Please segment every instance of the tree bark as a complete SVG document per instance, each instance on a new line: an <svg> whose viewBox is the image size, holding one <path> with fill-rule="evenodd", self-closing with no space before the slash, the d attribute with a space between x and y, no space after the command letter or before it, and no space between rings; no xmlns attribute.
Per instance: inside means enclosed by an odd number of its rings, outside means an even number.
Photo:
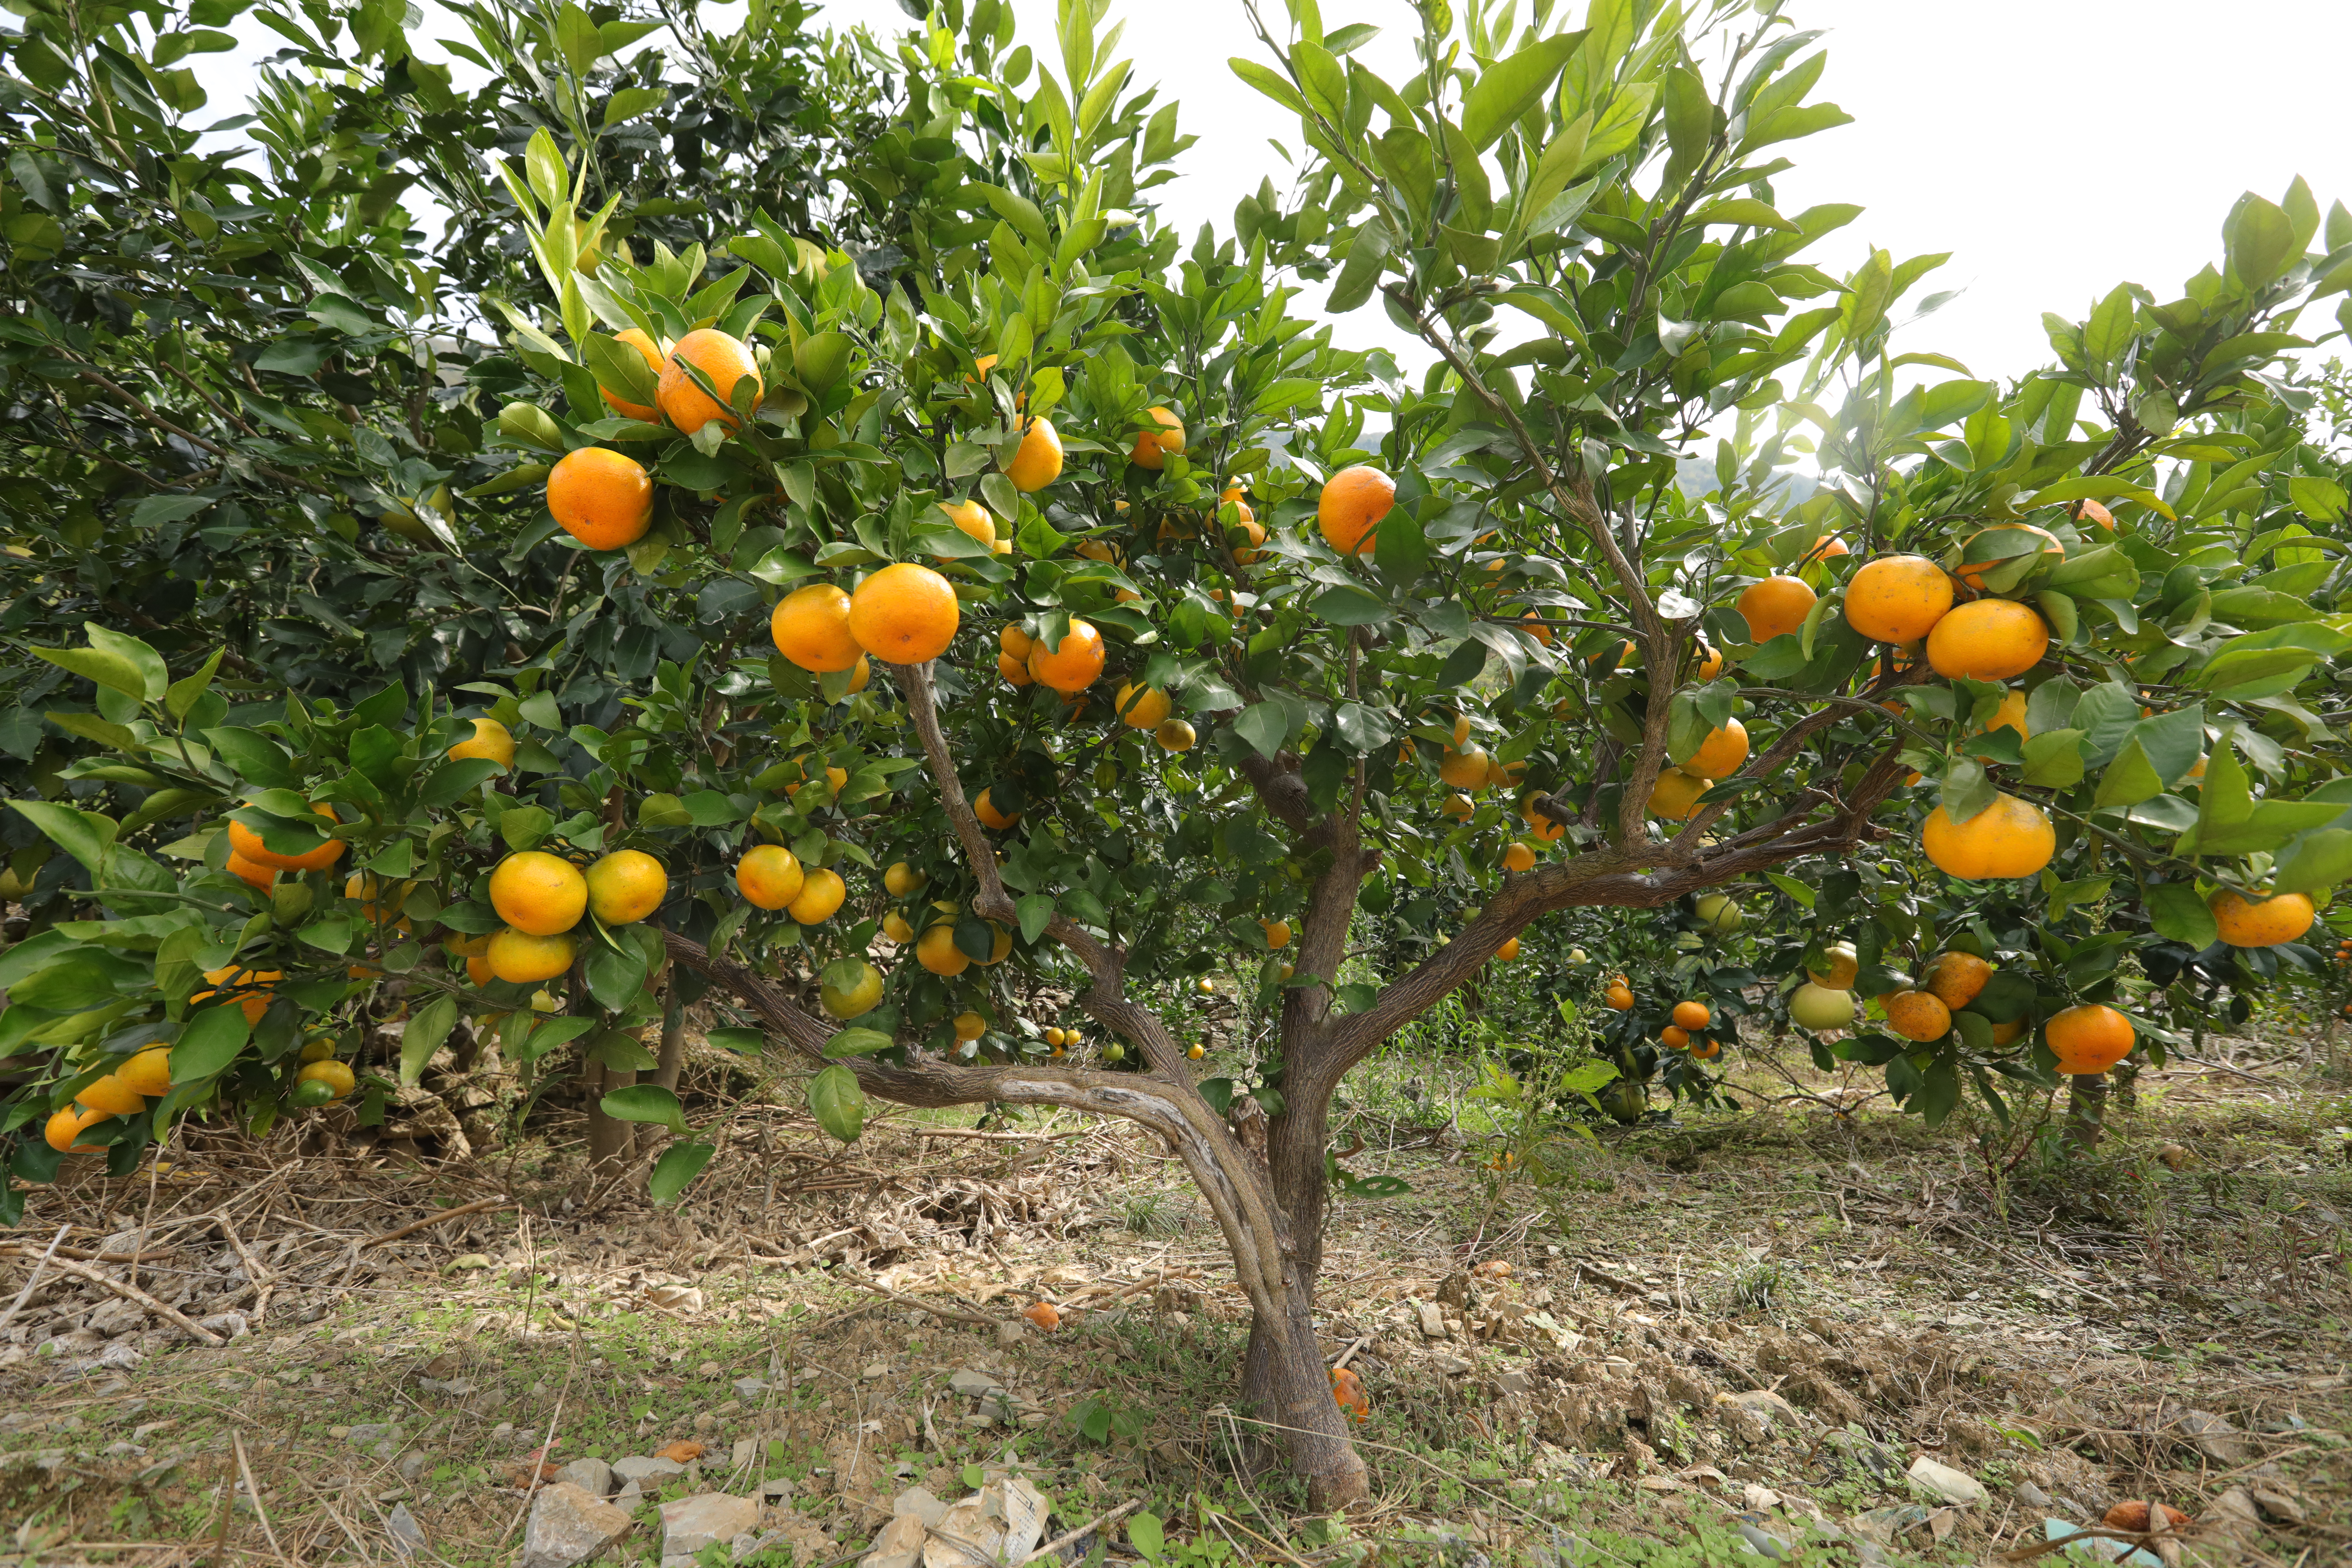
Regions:
<svg viewBox="0 0 2352 1568"><path fill-rule="evenodd" d="M584 1061L581 1079L587 1091L588 1161L592 1182L605 1179L631 1157L634 1147L634 1124L608 1116L600 1106L604 1094L635 1082L635 1070L609 1068L593 1060Z"/></svg>
<svg viewBox="0 0 2352 1568"><path fill-rule="evenodd" d="M658 1037L657 1063L649 1081L675 1094L682 1070L684 1048L684 1006L674 988L665 984L665 1009ZM654 1123L639 1123L635 1130L635 1146L639 1156L649 1155L669 1138L668 1129Z"/></svg>
<svg viewBox="0 0 2352 1568"><path fill-rule="evenodd" d="M2074 1150L2086 1152L2096 1148L2101 1138L2109 1085L2105 1073L2071 1077L2066 1121L2066 1143Z"/></svg>

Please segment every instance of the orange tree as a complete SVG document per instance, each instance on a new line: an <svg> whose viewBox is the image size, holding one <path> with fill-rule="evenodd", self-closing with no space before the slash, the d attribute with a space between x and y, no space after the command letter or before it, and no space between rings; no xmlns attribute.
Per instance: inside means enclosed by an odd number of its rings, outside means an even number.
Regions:
<svg viewBox="0 0 2352 1568"><path fill-rule="evenodd" d="M1889 311L1928 266L1874 258L1843 280L1801 259L1853 207L1781 215L1770 203L1785 145L1843 117L1807 100L1822 61L1772 10L1596 4L1577 30L1423 5L1412 79L1381 81L1304 0L1241 74L1301 115L1300 181L1243 200L1234 239L1182 245L1147 207L1181 142L1075 0L1043 69L989 7L940 9L906 47L908 277L877 290L844 249L760 224L699 248L579 247L580 158L550 130L503 172L547 297L499 309L524 395L480 414L517 501L512 551L580 586L539 613L569 629L498 671L449 670L224 722L202 648L163 649L104 624L40 657L96 693L62 787L16 806L69 857L72 914L6 955L5 1049L37 1065L9 1101L15 1172L39 1180L85 1143L127 1156L184 1112L268 1120L349 1092L352 1009L395 983L413 1005L400 1053L414 1072L464 1015L492 1016L511 1059L626 1061L664 968L693 972L806 1082L818 1122L854 1139L869 1103L1053 1105L1129 1118L1167 1137L1217 1218L1254 1316L1243 1391L1284 1438L1313 1506L1344 1506L1367 1488L1315 1338L1332 1095L1348 1071L1549 913L1579 906L1653 909L1780 867L1803 875L1919 817L1927 858L1971 880L2038 874L2066 839L2118 858L2160 928L2206 910L2195 877L2242 888L2336 879L2331 797L2291 799L2336 753L2283 700L2336 649L2301 596L2235 579L2278 542L2159 528L2194 510L2149 483L2157 466L2224 506L2293 309L2336 280L2305 194L2232 216L2229 261L2178 307L2115 295L2081 335L2082 373L2001 390L1887 348ZM1279 1009L1278 1047L1253 1074L1195 1081L1168 991L1237 950ZM1412 380L1293 312L1286 268L1382 307L1439 358ZM1006 968L1072 980L1098 1041L1060 1054L1009 1005ZM1981 1012L1885 1058L1913 1098L1991 1048ZM1359 967L1359 915L1424 922L1425 956L1391 974ZM2045 1077L2116 1036L2059 1013L2013 1067ZM572 673L626 616L642 656L581 703ZM1794 505L1779 469L1811 421L1832 482ZM688 1129L674 1094L632 1084L604 1097L606 1113ZM674 1194L713 1152L689 1134L662 1153L654 1191ZM1677 472L1702 429L1720 429L1712 493ZM2030 740L1979 735L2024 678ZM2158 584L2175 629L2161 649L2144 640ZM2092 1008L2116 969L2066 975ZM1171 940L1209 919L1225 954ZM2077 506L2116 502L2114 542Z"/></svg>

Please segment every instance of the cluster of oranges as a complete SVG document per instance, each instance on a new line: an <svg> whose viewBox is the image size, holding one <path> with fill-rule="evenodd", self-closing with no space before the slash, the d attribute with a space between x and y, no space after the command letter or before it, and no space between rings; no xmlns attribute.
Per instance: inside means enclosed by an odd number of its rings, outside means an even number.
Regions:
<svg viewBox="0 0 2352 1568"><path fill-rule="evenodd" d="M170 1092L173 1086L169 1047L159 1042L142 1047L75 1094L71 1102L53 1112L44 1127L45 1139L51 1147L65 1153L101 1152L100 1146L81 1144L77 1141L94 1125L113 1117L135 1117ZM348 1097L356 1089L357 1079L350 1065L335 1058L333 1041L324 1037L310 1040L300 1051L289 1101L299 1108L312 1108ZM201 1001L225 991L239 1002L252 1023L268 1005L269 984L282 977L275 973L254 973L229 968L206 973L216 990L199 993L191 1001Z"/></svg>
<svg viewBox="0 0 2352 1568"><path fill-rule="evenodd" d="M689 437L715 421L730 433L740 426L733 405L736 389L748 379L754 405L765 390L751 348L735 336L709 327L690 331L673 343L658 344L640 329L628 328L614 336L642 355L658 375L656 406L632 405L605 389L603 395L617 415L650 422L662 420ZM548 476L546 501L556 523L592 550L624 549L643 538L652 525L654 484L645 467L625 453L591 446L568 452L554 464ZM704 390L688 366L708 380L719 397Z"/></svg>
<svg viewBox="0 0 2352 1568"><path fill-rule="evenodd" d="M1923 1043L1938 1040L1951 1032L1953 1016L1980 996L1995 970L1983 957L1961 951L1948 951L1931 959L1916 983L1898 974L1899 985L1875 998L1895 1034ZM2136 1044L2136 1029L2125 1014L2101 1004L2084 1004L2063 1009L2045 1020L2042 1033L2063 1075L2087 1076L2104 1072L2129 1055ZM1991 1026L1991 1044L1998 1048L2014 1044L2033 1026L2029 1016Z"/></svg>
<svg viewBox="0 0 2352 1568"><path fill-rule="evenodd" d="M492 870L488 890L493 909L505 925L488 936L446 938L445 948L466 960L468 975L477 984L491 979L530 984L566 974L576 958L575 928L589 912L608 928L632 924L655 912L667 894L668 879L660 861L641 850L623 849L604 855L583 870L558 855L535 849L510 854Z"/></svg>
<svg viewBox="0 0 2352 1568"><path fill-rule="evenodd" d="M1671 1022L1661 1029L1659 1037L1662 1045L1672 1050L1685 1050L1696 1059L1711 1059L1720 1054L1721 1042L1706 1033L1712 1021L1711 1008L1696 999L1676 1002L1671 1012Z"/></svg>

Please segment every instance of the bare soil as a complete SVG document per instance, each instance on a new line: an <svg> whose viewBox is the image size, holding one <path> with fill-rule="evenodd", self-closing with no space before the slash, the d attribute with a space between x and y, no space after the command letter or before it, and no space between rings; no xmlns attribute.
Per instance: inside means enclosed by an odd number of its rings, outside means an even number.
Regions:
<svg viewBox="0 0 2352 1568"><path fill-rule="evenodd" d="M2348 1099L2302 1046L2218 1040L2200 1061L2146 1074L2089 1155L1980 1120L1930 1131L1836 1082L1759 1057L1739 1073L1744 1108L1627 1129L1499 1115L1468 1068L1377 1063L1349 1110L1349 1174L1401 1176L1409 1194L1338 1205L1322 1299L1329 1354L1362 1377L1376 1500L1340 1521L1306 1519L1253 1414L1232 1402L1247 1319L1215 1232L1175 1165L1135 1129L1050 1120L958 1124L893 1115L845 1152L781 1104L739 1103L715 1167L673 1208L585 1184L560 1136L436 1162L415 1142L281 1133L262 1145L198 1136L156 1172L41 1189L0 1247L0 1313L63 1226L57 1257L0 1332L0 1558L142 1563L399 1562L410 1521L431 1561L511 1563L540 1467L700 1444L684 1473L646 1492L618 1559L659 1561L658 1501L711 1489L761 1498L760 1560L808 1566L854 1559L910 1485L950 1500L1009 1467L1054 1499L1055 1534L1137 1500L1168 1523L1161 1561L1701 1564L1783 1552L1820 1563L1990 1562L2131 1499L2171 1503L2196 1522L2149 1547L2159 1560L2326 1564L2352 1559ZM1973 1478L1982 1498L1958 1504L1908 1474L1922 1458ZM1132 1558L1120 1527L1080 1538L1061 1557ZM971 1398L948 1384L976 1373L1002 1391ZM1018 1316L1041 1300L1059 1310L1050 1332Z"/></svg>

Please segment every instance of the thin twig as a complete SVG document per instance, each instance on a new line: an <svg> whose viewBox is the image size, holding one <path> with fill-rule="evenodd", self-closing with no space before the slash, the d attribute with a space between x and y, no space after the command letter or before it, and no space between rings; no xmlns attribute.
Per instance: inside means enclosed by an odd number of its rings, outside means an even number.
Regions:
<svg viewBox="0 0 2352 1568"><path fill-rule="evenodd" d="M129 1285L89 1266L61 1258L52 1259L52 1266L99 1285L143 1307L152 1312L179 1326L209 1346L217 1347L225 1342L219 1336L137 1287Z"/></svg>
<svg viewBox="0 0 2352 1568"><path fill-rule="evenodd" d="M261 1500L258 1487L251 1470L240 1433L232 1426L232 1443L239 1471L245 1484L247 1495L250 1500L273 1552L287 1568L293 1566L278 1540Z"/></svg>
<svg viewBox="0 0 2352 1568"><path fill-rule="evenodd" d="M0 1329L5 1329L16 1317L29 1299L64 1237L72 1227L69 1222L59 1226L45 1252L35 1264L24 1288L5 1314L0 1314Z"/></svg>
<svg viewBox="0 0 2352 1568"><path fill-rule="evenodd" d="M397 1228L362 1239L354 1244L355 1250L390 1242L457 1218L497 1209L519 1206L515 1200L491 1197L438 1212Z"/></svg>
<svg viewBox="0 0 2352 1568"><path fill-rule="evenodd" d="M963 1321L982 1327L993 1328L998 1320L975 1313L940 1306L887 1289L855 1276L843 1275L845 1282L944 1320Z"/></svg>

